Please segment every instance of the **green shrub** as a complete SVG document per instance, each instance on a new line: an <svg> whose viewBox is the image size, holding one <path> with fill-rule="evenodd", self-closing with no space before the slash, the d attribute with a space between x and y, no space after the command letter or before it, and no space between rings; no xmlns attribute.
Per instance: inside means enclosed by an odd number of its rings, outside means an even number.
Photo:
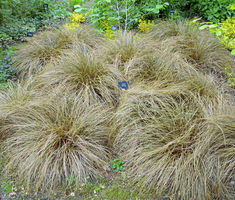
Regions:
<svg viewBox="0 0 235 200"><path fill-rule="evenodd" d="M220 22L227 19L229 17L233 16L235 13L234 11L229 8L229 6L235 1L231 0L197 0L196 3L193 8L195 11L195 13L199 12L200 16L201 16L205 19L209 20L213 22Z"/></svg>
<svg viewBox="0 0 235 200"><path fill-rule="evenodd" d="M16 80L15 71L13 67L12 66L12 56L15 50L15 47L10 47L6 46L4 51L1 47L0 50L0 89L4 89L7 85L7 81L10 80Z"/></svg>
<svg viewBox="0 0 235 200"><path fill-rule="evenodd" d="M170 5L169 7L175 9L175 11L181 13L179 14L185 17L189 17L197 15L204 18L204 19L209 20L215 22L219 22L224 20L234 15L234 11L230 11L229 6L235 1L231 0L179 0L168 0L168 1Z"/></svg>
<svg viewBox="0 0 235 200"><path fill-rule="evenodd" d="M140 0L124 0L126 1L118 0L95 0L92 5L89 9L86 8L81 5L75 5L75 12L81 13L83 12L87 12L87 16L95 27L99 28L101 30L110 29L112 25L118 26L120 29L129 30L136 27L141 16L145 16L145 18L150 19L155 19L159 16L160 12L166 8L169 4L163 0L158 0L157 3L153 0L147 2Z"/></svg>
<svg viewBox="0 0 235 200"><path fill-rule="evenodd" d="M15 40L20 40L24 38L28 32L34 32L39 29L49 24L58 22L66 16L68 15L68 12L66 11L67 5L66 1L62 0L56 1L58 0L49 1L51 0L2 0L0 6L1 20L0 29L0 33L4 33L10 37ZM43 6L45 3L49 5L48 9L45 9ZM50 21L53 19L53 22Z"/></svg>
<svg viewBox="0 0 235 200"><path fill-rule="evenodd" d="M86 2L86 0L69 0L69 3L72 9L75 9L74 6L77 5L81 4Z"/></svg>

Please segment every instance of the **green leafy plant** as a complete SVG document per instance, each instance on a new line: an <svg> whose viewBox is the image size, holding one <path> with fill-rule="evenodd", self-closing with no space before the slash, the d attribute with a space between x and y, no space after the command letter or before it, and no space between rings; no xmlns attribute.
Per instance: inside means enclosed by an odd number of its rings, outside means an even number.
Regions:
<svg viewBox="0 0 235 200"><path fill-rule="evenodd" d="M10 80L16 80L15 71L13 67L12 66L12 57L14 53L15 49L15 48L13 45L12 47L6 46L5 48L7 49L3 50L0 47L0 89L4 89L7 85L7 81Z"/></svg>
<svg viewBox="0 0 235 200"><path fill-rule="evenodd" d="M86 2L84 1L86 0L69 0L69 3L72 9L75 9L75 7L73 6L78 5Z"/></svg>
<svg viewBox="0 0 235 200"><path fill-rule="evenodd" d="M231 18L229 18L221 23L217 23L205 22L200 23L200 25L199 29L202 30L207 29L212 33L216 35L222 45L226 48L230 50L231 50L231 54L233 55L235 50L235 36L234 38L235 32L235 17Z"/></svg>
<svg viewBox="0 0 235 200"><path fill-rule="evenodd" d="M230 86L231 87L235 88L235 75L232 69L231 70L231 66L229 69L228 65L226 68L225 66L225 73L228 77L228 82Z"/></svg>
<svg viewBox="0 0 235 200"><path fill-rule="evenodd" d="M75 6L75 12L82 13L87 11L87 16L95 27L99 28L100 30L104 30L107 25L110 29L112 25L118 26L120 29L129 30L135 27L137 27L139 18L143 16L147 19L154 19L158 17L161 11L165 9L169 4L166 2L161 0L155 1L151 0L146 3L146 1L130 0L120 1L122 0L94 0L93 5L88 9L82 6L82 4Z"/></svg>
<svg viewBox="0 0 235 200"><path fill-rule="evenodd" d="M69 186L73 186L75 183L76 185L77 179L74 174L74 172L72 175L67 177L66 179L67 183Z"/></svg>
<svg viewBox="0 0 235 200"><path fill-rule="evenodd" d="M12 184L7 180L3 181L0 181L1 188L6 194L10 194L12 192L13 188L13 184Z"/></svg>
<svg viewBox="0 0 235 200"><path fill-rule="evenodd" d="M122 159L116 158L112 160L111 159L110 164L111 168L115 170L116 172L123 171L123 169L124 161L120 160Z"/></svg>
<svg viewBox="0 0 235 200"><path fill-rule="evenodd" d="M43 28L48 25L56 24L60 23L61 19L64 19L70 13L66 9L68 6L68 2L64 0L3 0L0 4L0 13L2 13L0 27L0 32L5 34L15 40L25 40L25 35L26 37L27 32L34 32L39 29ZM44 8L43 4L48 4L48 8Z"/></svg>
<svg viewBox="0 0 235 200"><path fill-rule="evenodd" d="M234 48L231 52L231 55L235 55L235 50Z"/></svg>
<svg viewBox="0 0 235 200"><path fill-rule="evenodd" d="M220 22L227 19L227 18L232 16L235 14L234 10L232 10L231 11L230 6L233 2L234 4L234 0L197 0L193 7L193 8L195 11L196 12L194 13L199 12L200 16L201 16L206 19L213 22Z"/></svg>

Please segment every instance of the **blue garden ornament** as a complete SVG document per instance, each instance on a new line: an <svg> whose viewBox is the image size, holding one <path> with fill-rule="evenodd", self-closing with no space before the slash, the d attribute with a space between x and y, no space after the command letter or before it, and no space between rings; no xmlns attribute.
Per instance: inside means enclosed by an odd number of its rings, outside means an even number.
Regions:
<svg viewBox="0 0 235 200"><path fill-rule="evenodd" d="M116 34L115 34L118 28L116 26L112 26L111 29L114 33L114 37L116 37Z"/></svg>
<svg viewBox="0 0 235 200"><path fill-rule="evenodd" d="M174 14L175 12L174 8L173 10L172 8L170 11L170 14Z"/></svg>
<svg viewBox="0 0 235 200"><path fill-rule="evenodd" d="M174 9L170 9L169 13L170 13L172 20L175 12L175 10Z"/></svg>
<svg viewBox="0 0 235 200"><path fill-rule="evenodd" d="M48 4L43 4L44 9L48 9Z"/></svg>
<svg viewBox="0 0 235 200"><path fill-rule="evenodd" d="M33 37L33 32L27 32L27 37Z"/></svg>
<svg viewBox="0 0 235 200"><path fill-rule="evenodd" d="M118 88L122 90L123 91L127 90L128 88L129 90L129 81L119 81L118 84Z"/></svg>
<svg viewBox="0 0 235 200"><path fill-rule="evenodd" d="M112 26L111 29L111 30L115 32L115 30L116 32L118 28L116 26Z"/></svg>

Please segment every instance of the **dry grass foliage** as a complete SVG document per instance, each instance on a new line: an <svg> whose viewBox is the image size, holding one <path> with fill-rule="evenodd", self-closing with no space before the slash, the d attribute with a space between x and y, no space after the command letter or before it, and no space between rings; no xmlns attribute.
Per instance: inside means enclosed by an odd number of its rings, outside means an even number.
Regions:
<svg viewBox="0 0 235 200"><path fill-rule="evenodd" d="M156 191L156 198L164 193L176 199L233 199L234 192L235 156L234 152L235 142L235 112L231 105L225 109L226 102L224 99L223 90L216 85L215 76L208 72L223 72L225 66L232 63L225 49L221 47L215 38L204 31L200 31L193 26L182 22L160 22L147 34L137 36L132 32L119 32L114 40L104 40L95 30L83 25L73 31L65 29L49 31L37 35L18 51L15 58L18 71L21 77L30 77L28 81L15 85L10 85L7 91L0 91L0 137L4 137L5 148L10 154L10 160L6 169L13 170L28 187L37 190L54 190L58 186L64 183L68 177L75 176L77 186L97 176L105 176L112 152L126 163L125 170L133 185L147 193L151 190ZM117 82L124 80L130 81L130 88L126 91L119 91ZM30 76L36 72L36 76Z"/></svg>
<svg viewBox="0 0 235 200"><path fill-rule="evenodd" d="M228 194L225 182L215 178L221 173L227 181L232 177L232 167L234 167L234 161L231 156L235 154L230 151L234 146L234 129L234 122L230 123L228 134L228 140L223 139L224 132L217 127L217 133L211 129L205 117L205 113L210 114L203 109L208 109L215 104L207 101L202 103L203 98L182 95L174 96L170 95L170 93L160 89L153 90L152 88L143 90L132 88L123 98L120 106L115 116L118 133L114 145L119 154L126 162L127 173L137 185L141 187L146 193L153 188L159 196L165 193L174 196L174 199L211 199L214 197L227 197ZM218 171L216 159L222 159L225 150L228 157L228 164L225 168L227 174ZM208 151L211 151L211 163L208 164ZM218 145L216 151L211 149L213 145ZM213 110L208 117L214 113ZM224 141L224 146L220 143ZM226 164L222 161L221 165Z"/></svg>
<svg viewBox="0 0 235 200"><path fill-rule="evenodd" d="M210 179L208 184L211 188L213 192L213 197L216 198L221 197L221 199L233 199L235 195L234 187L235 185L235 162L234 158L235 140L235 112L234 108L230 108L229 112L223 113L216 113L216 115L209 118L208 119L207 131L202 135L200 149L198 150L205 152L205 158L206 158L204 163L206 167L205 172Z"/></svg>
<svg viewBox="0 0 235 200"><path fill-rule="evenodd" d="M106 124L109 117L109 112L102 110L100 106L94 104L89 107L81 101L80 96L73 96L56 99L52 102L47 104L37 106L33 108L26 108L13 117L15 133L6 140L7 151L11 152L10 161L7 166L7 169L13 169L21 180L23 180L28 187L34 189L50 190L61 184L69 177L75 176L77 185L84 183L91 178L106 175L106 169L109 163L109 151L106 146L107 140L109 133Z"/></svg>
<svg viewBox="0 0 235 200"><path fill-rule="evenodd" d="M223 73L226 66L231 66L233 62L226 49L221 46L218 41L213 35L206 31L200 31L197 26L186 23L182 21L176 22L169 22L163 21L156 25L150 33L146 36L150 38L157 41L162 40L163 49L168 48L170 52L177 52L181 54L183 58L184 58L190 63L198 69L205 72L218 72Z"/></svg>
<svg viewBox="0 0 235 200"><path fill-rule="evenodd" d="M141 65L141 63L145 64L147 61L150 65L154 58L154 53L156 50L154 47L158 46L156 45L151 43L151 40L136 37L134 32L131 32L119 31L115 39L116 40L107 40L104 44L104 45L101 49L97 54L100 56L103 61L109 65L111 65L118 69L123 75L124 76L129 79L129 80L134 78L132 76L133 68L136 68ZM136 67L137 63L139 63L138 66L137 65Z"/></svg>
<svg viewBox="0 0 235 200"><path fill-rule="evenodd" d="M9 89L0 91L0 121L2 124L1 128L0 126L1 132L1 137L6 136L11 134L14 132L12 127L14 123L11 118L16 114L25 109L29 107L34 107L34 105L39 103L40 101L42 104L42 95L41 91L36 90L33 86L33 81L34 80L30 79L28 80L17 84L11 83L10 82L8 88Z"/></svg>
<svg viewBox="0 0 235 200"><path fill-rule="evenodd" d="M24 46L19 48L14 58L15 62L14 63L16 67L18 73L20 77L26 77L31 75L37 72L42 70L46 65L55 62L57 62L60 56L65 54L69 51L67 50L84 48L84 46L89 50L96 47L96 46L102 39L100 35L93 29L88 26L80 26L80 27L72 31L66 28L59 29L55 29L43 32L35 36L30 40Z"/></svg>
<svg viewBox="0 0 235 200"><path fill-rule="evenodd" d="M60 91L62 90L66 90L69 92L74 92L80 95L83 100L89 105L96 102L101 102L107 105L116 105L118 100L119 94L120 92L117 86L117 82L123 79L121 75L115 68L106 66L100 61L96 57L93 53L83 52L78 53L76 52L71 52L71 54L65 57L56 65L52 65L45 70L36 77L38 83L38 87L43 88L47 90L53 88Z"/></svg>

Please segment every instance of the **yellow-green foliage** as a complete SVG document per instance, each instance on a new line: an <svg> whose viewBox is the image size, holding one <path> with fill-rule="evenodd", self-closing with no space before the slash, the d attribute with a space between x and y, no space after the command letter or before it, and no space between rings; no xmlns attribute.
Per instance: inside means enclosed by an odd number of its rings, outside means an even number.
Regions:
<svg viewBox="0 0 235 200"><path fill-rule="evenodd" d="M219 40L220 43L226 48L233 51L231 51L231 54L234 54L235 48L235 17L230 17L232 18L229 18L225 21L221 23L217 24L210 23L204 23L206 22L200 23L198 21L199 19L192 20L191 23L192 24L200 24L200 25L199 29L204 30L202 29L208 28L210 32L216 35ZM228 77L228 81L230 86L233 87L235 86L235 76L234 71L232 66L225 65L225 73Z"/></svg>
<svg viewBox="0 0 235 200"><path fill-rule="evenodd" d="M217 23L213 29L213 25L210 29L210 32L215 33L216 35L219 39L221 43L222 44L228 49L230 50L235 49L235 17L231 18L229 18L225 21L219 24L218 25Z"/></svg>
<svg viewBox="0 0 235 200"><path fill-rule="evenodd" d="M100 28L101 26L104 31L104 35L108 38L113 39L115 35L114 31L111 30L112 25L116 25L119 24L115 21L109 20L111 21L104 20L99 22ZM116 32L118 32L117 30Z"/></svg>
<svg viewBox="0 0 235 200"><path fill-rule="evenodd" d="M228 77L228 82L231 87L235 87L235 75L233 70L232 69L232 68L227 66L226 68L225 66L225 73Z"/></svg>
<svg viewBox="0 0 235 200"><path fill-rule="evenodd" d="M71 30L73 30L79 27L81 23L85 22L86 18L83 14L73 13L69 18L71 21L71 23L69 23L65 24L65 27Z"/></svg>
<svg viewBox="0 0 235 200"><path fill-rule="evenodd" d="M235 17L231 17L229 18L223 22L217 24L210 22L204 22L200 23L200 18L195 18L195 19L188 22L188 23L192 25L196 25L200 26L199 29L202 30L208 28L210 32L216 35L222 45L226 48L230 50L231 50L235 49Z"/></svg>
<svg viewBox="0 0 235 200"><path fill-rule="evenodd" d="M153 26L155 24L154 21L148 20L148 21L141 18L140 20L139 18L139 25L138 26L140 31L144 33L148 32Z"/></svg>

